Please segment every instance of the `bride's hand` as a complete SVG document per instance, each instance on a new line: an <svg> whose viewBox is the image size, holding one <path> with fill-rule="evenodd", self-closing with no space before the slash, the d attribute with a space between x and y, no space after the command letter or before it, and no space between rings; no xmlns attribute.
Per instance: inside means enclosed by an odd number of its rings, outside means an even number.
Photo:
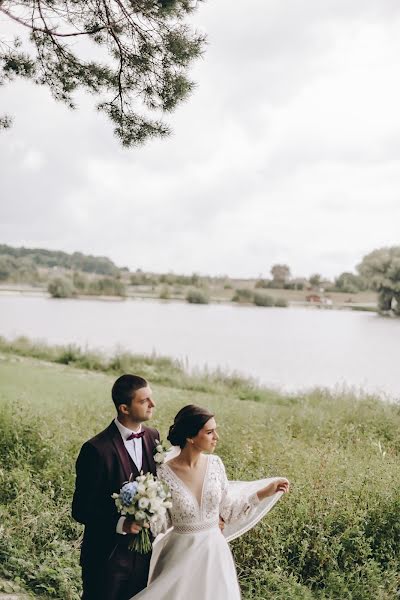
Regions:
<svg viewBox="0 0 400 600"><path fill-rule="evenodd" d="M277 478L267 486L256 493L260 501L278 492L288 493L290 486L288 479L284 478Z"/></svg>

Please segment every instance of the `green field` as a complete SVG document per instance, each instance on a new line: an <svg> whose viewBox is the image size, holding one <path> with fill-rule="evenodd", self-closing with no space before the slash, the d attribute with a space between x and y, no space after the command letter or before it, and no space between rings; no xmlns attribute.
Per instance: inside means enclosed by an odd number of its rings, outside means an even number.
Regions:
<svg viewBox="0 0 400 600"><path fill-rule="evenodd" d="M292 490L258 526L233 544L244 600L291 599L345 599L360 600L397 599L400 591L400 406L384 403L373 397L357 399L345 392L334 394L319 390L300 396L285 396L255 388L249 383L215 376L188 378L173 361L122 357L107 367L116 373L104 373L92 357L92 371L16 355L34 353L27 345L11 348L2 344L0 361L0 576L21 581L35 593L65 600L79 599L80 577L78 562L81 527L70 519L70 505L74 482L74 462L82 442L107 425L115 415L109 391L117 373L129 367L148 376L153 387L157 410L153 423L165 436L175 412L187 402L204 405L215 411L221 439L218 449L231 479L251 479L275 475L288 476L292 483ZM48 351L46 357L52 361L86 364L83 359L76 361L76 351ZM35 353L42 358L46 356L46 350Z"/></svg>

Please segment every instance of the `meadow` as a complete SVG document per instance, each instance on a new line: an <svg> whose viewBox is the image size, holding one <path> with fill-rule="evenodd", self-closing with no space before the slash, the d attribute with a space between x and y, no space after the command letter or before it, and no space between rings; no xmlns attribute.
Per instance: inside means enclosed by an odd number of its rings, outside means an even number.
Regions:
<svg viewBox="0 0 400 600"><path fill-rule="evenodd" d="M0 576L21 582L36 595L67 600L78 600L80 592L79 548L82 528L70 518L70 506L74 483L74 463L82 443L109 423L115 415L109 392L115 377L123 371L141 373L150 380L158 408L153 423L165 436L174 415L182 405L193 403L209 407L216 415L220 436L217 451L224 461L230 478L246 480L276 475L288 476L292 483L291 491L256 528L232 544L244 600L303 599L395 600L400 593L400 407L371 396L356 397L344 389L334 393L316 389L306 394L286 395L257 387L251 382L217 373L188 376L179 364L169 359L122 354L108 359L73 348L49 348L21 340L11 343L0 339Z"/></svg>

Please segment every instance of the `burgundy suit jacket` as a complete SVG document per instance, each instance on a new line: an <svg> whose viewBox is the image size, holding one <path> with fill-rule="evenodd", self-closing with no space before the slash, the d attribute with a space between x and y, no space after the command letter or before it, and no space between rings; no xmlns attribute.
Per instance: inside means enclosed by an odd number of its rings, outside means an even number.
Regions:
<svg viewBox="0 0 400 600"><path fill-rule="evenodd" d="M84 535L81 550L81 564L93 564L102 569L101 564L108 560L118 543L128 545L130 536L124 536L116 533L116 526L120 516L116 509L114 501L111 496L114 492L118 493L124 482L128 481L131 472L135 478L140 474L126 450L119 431L113 421L106 429L85 443L82 447L76 463L76 484L72 506L72 515L75 520L85 525ZM144 432L143 443L143 472L151 472L156 476L156 466L153 456L153 452L156 445L155 440L160 439L159 432L155 429L142 426Z"/></svg>

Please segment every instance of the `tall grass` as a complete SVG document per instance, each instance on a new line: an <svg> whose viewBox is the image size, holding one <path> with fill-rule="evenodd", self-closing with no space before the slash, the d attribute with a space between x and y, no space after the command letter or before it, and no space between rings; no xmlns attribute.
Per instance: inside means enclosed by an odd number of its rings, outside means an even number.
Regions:
<svg viewBox="0 0 400 600"><path fill-rule="evenodd" d="M36 356L46 362L20 356L34 351L35 346L19 341L10 354L2 341L0 404L0 575L21 580L34 592L65 600L79 600L80 574L78 561L81 527L70 518L70 506L74 483L74 462L82 442L106 426L114 416L110 393L115 374L126 367L143 367L153 386L157 409L155 423L164 437L175 412L186 403L205 405L215 412L221 438L218 451L225 462L230 478L247 480L278 474L289 476L293 489L256 528L232 544L244 600L303 599L395 600L400 594L400 407L369 396L358 398L345 390L335 393L319 390L294 396L286 396L257 388L248 382L213 375L213 379L190 378L173 360L141 357L136 364L131 363L132 357L116 356L104 364L106 372L99 368L100 358L92 357L92 363L72 349L69 356L62 350L36 346ZM86 370L73 368L81 359Z"/></svg>
<svg viewBox="0 0 400 600"><path fill-rule="evenodd" d="M258 388L253 380L233 373L228 374L217 369L212 371L205 369L189 373L181 361L167 357L155 355L141 355L120 351L111 356L106 355L100 352L85 350L76 345L68 345L50 346L43 342L31 340L23 336L17 338L13 340L8 340L0 336L0 351L26 357L34 358L55 363L73 366L78 368L118 375L125 372L139 372L154 383L158 383L184 389L196 391L212 391L216 388L233 388L239 392L242 399L251 399L260 400L277 392Z"/></svg>

